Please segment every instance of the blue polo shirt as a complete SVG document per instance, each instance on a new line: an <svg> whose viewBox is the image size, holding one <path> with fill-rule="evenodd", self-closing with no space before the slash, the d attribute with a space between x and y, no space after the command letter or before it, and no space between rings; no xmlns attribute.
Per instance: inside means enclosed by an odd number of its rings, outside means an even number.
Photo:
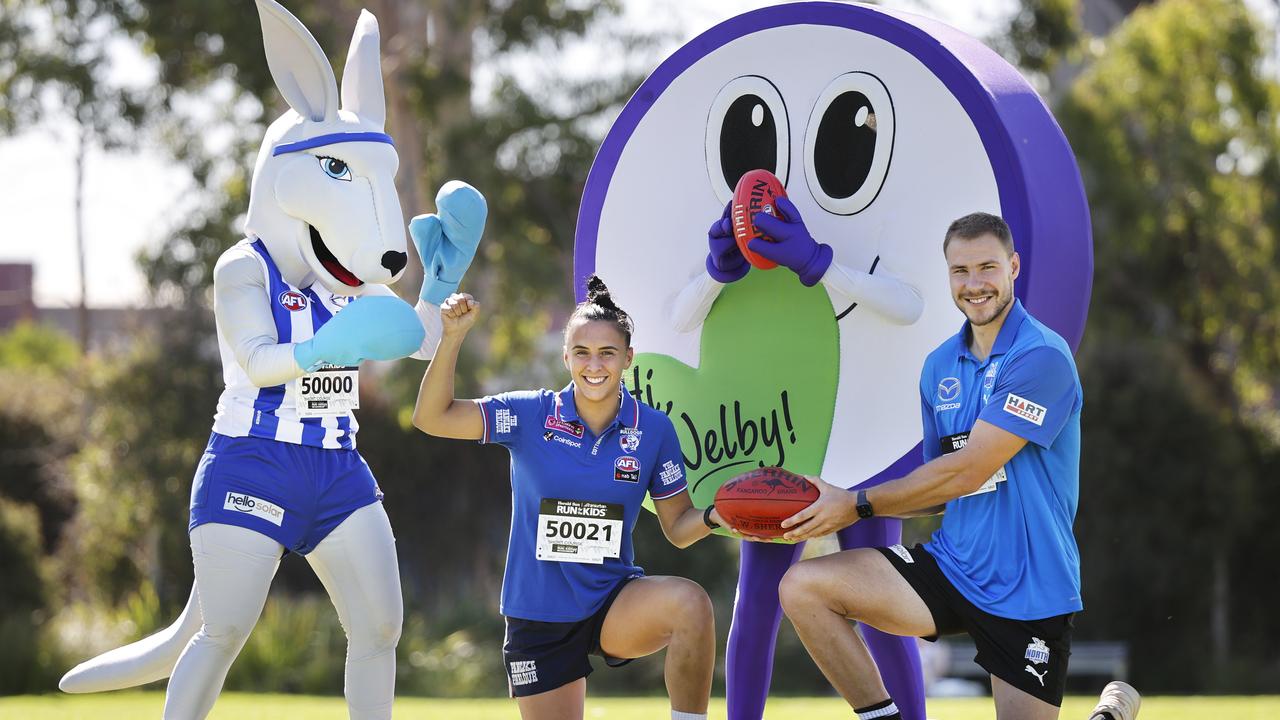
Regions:
<svg viewBox="0 0 1280 720"><path fill-rule="evenodd" d="M926 462L962 447L978 418L1029 441L994 477L994 488L947 502L942 525L924 547L935 557L943 573L971 603L996 616L1021 620L1039 619L1081 610L1079 555L1072 528L1078 502L1082 390L1070 348L1060 336L1028 314L1016 299L988 356L980 362L969 350L969 323L929 355L922 370L920 388Z"/></svg>
<svg viewBox="0 0 1280 720"><path fill-rule="evenodd" d="M512 519L500 611L505 616L545 622L574 622L593 615L619 580L644 573L634 560L631 534L647 493L656 501L684 493L687 481L680 446L673 424L665 414L639 402L622 387L618 417L598 436L579 418L574 403L574 384L556 393L548 390L508 392L476 400L484 416L484 442L502 444L511 454ZM547 500L568 501L618 511L622 522L618 557L605 557L598 563L539 559L539 512L548 511ZM580 524L565 519L566 538L569 526Z"/></svg>

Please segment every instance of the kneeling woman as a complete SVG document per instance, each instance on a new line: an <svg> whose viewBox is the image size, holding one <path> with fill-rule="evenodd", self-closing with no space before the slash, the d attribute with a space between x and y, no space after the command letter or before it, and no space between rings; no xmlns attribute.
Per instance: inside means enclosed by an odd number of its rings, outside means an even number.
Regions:
<svg viewBox="0 0 1280 720"><path fill-rule="evenodd" d="M455 363L463 339L476 321L479 305L470 295L454 294L442 304L443 337L422 382L414 415L414 426L431 435L503 444L510 451L513 514L501 604L507 625L504 653L510 688L524 719L582 717L590 654L601 655L609 666L618 666L666 647L665 679L675 720L705 719L715 658L714 622L709 598L698 584L679 577L646 577L633 560L632 532L646 492L652 497L664 534L676 546L685 547L707 535L721 520L713 509L705 514L693 507L687 493L682 455L674 428L668 416L635 400L620 383L632 360L630 317L615 305L602 281L593 275L588 281L588 299L576 307L564 330L564 362L572 381L563 391L513 391L470 401L454 400Z"/></svg>

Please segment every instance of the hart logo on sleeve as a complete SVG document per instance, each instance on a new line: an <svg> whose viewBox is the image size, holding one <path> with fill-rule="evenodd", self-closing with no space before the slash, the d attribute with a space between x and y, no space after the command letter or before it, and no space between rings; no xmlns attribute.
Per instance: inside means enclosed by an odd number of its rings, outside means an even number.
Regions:
<svg viewBox="0 0 1280 720"><path fill-rule="evenodd" d="M1046 413L1046 408L1010 392L1003 407L1005 411L1030 422L1038 426L1042 426Z"/></svg>

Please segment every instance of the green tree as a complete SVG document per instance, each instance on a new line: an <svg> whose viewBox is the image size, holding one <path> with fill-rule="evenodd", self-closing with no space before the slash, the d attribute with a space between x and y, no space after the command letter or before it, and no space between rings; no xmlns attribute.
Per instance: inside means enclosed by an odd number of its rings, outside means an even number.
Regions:
<svg viewBox="0 0 1280 720"><path fill-rule="evenodd" d="M5 387L5 402L0 404L0 574L4 588L0 595L0 644L6 649L0 660L0 695L38 691L50 686L58 659L51 652L50 607L57 607L65 597L57 580L57 569L50 557L74 511L74 491L67 469L80 444L85 397L76 379L82 362L74 341L58 332L35 324L21 324L0 336L0 387Z"/></svg>
<svg viewBox="0 0 1280 720"><path fill-rule="evenodd" d="M1133 639L1139 678L1155 687L1191 690L1274 684L1274 671L1249 670L1277 661L1274 649L1259 652L1254 636L1276 626L1274 618L1245 627L1232 616L1260 617L1248 588L1256 543L1274 545L1276 530L1260 500L1272 496L1277 440L1276 390L1280 381L1280 254L1280 86L1265 65L1271 37L1238 0L1170 0L1137 10L1106 39L1055 110L1080 160L1093 216L1095 248L1094 298L1080 360L1087 396L1079 537L1083 551L1089 632ZM1207 647L1211 664L1207 673L1202 658Z"/></svg>

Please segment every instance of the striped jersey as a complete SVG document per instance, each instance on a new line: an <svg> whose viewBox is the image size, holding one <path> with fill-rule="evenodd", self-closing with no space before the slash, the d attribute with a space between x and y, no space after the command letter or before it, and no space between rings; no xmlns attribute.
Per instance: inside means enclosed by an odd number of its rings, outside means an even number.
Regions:
<svg viewBox="0 0 1280 720"><path fill-rule="evenodd" d="M254 437L329 449L354 449L358 424L351 411L333 416L299 418L296 409L294 381L268 387L255 386L237 360L220 329L218 336L225 388L219 399L212 431L230 437ZM278 268L260 239L246 239L240 244L249 246L261 265L266 280L267 298L279 343L297 343L309 340L318 329L344 307L352 298L334 295L319 285L299 289L284 281Z"/></svg>

